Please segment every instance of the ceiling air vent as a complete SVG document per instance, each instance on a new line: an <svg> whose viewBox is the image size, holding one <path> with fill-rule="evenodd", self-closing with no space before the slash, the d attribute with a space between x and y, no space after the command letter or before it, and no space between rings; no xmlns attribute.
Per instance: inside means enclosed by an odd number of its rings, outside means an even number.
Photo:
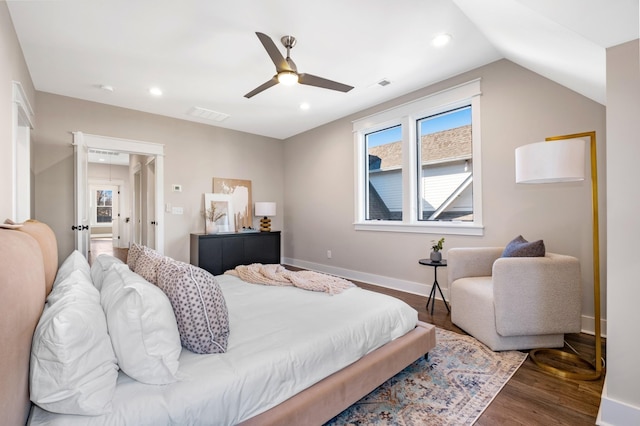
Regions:
<svg viewBox="0 0 640 426"><path fill-rule="evenodd" d="M96 154L106 156L119 156L120 154L119 152L107 151L94 149L90 149L89 152L91 154Z"/></svg>
<svg viewBox="0 0 640 426"><path fill-rule="evenodd" d="M386 78L381 80L376 84L383 87L391 84L391 82L387 79Z"/></svg>
<svg viewBox="0 0 640 426"><path fill-rule="evenodd" d="M213 121L220 122L226 120L231 115L223 113L214 111L209 109L198 107L193 107L188 111L188 115L198 118Z"/></svg>

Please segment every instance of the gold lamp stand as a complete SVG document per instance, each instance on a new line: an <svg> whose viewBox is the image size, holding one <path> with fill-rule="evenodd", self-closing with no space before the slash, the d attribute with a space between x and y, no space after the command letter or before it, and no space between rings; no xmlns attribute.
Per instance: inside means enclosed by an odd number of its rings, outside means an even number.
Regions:
<svg viewBox="0 0 640 426"><path fill-rule="evenodd" d="M598 380L602 375L602 359L600 289L599 231L597 177L596 144L596 131L545 138L546 142L589 137L590 141L590 153L592 196L593 240L593 278L595 334L595 362L591 362L575 354L556 349L535 349L530 351L530 355L534 363L546 372L565 378L580 380ZM554 357L568 364L573 364L571 369L553 366L546 360L549 356ZM547 355L544 360L538 356L543 354ZM587 370L582 372L577 372L578 369ZM585 368L579 367L581 364Z"/></svg>
<svg viewBox="0 0 640 426"><path fill-rule="evenodd" d="M260 231L263 232L270 232L271 230L270 223L271 225L271 220L269 217L265 216L264 217L260 219Z"/></svg>

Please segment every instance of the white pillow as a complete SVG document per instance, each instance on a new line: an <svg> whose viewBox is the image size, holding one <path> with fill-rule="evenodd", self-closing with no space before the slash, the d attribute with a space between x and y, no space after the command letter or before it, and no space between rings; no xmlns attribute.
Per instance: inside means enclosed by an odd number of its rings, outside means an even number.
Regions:
<svg viewBox="0 0 640 426"><path fill-rule="evenodd" d="M79 270L86 274L86 276L90 278L90 268L89 264L87 260L78 250L74 250L65 260L58 269L55 280L53 285L54 287L58 284L63 281L74 271Z"/></svg>
<svg viewBox="0 0 640 426"><path fill-rule="evenodd" d="M94 260L91 266L90 273L94 286L99 290L101 289L104 278L108 269L114 264L124 264L121 260L113 256L105 254L101 254Z"/></svg>
<svg viewBox="0 0 640 426"><path fill-rule="evenodd" d="M30 369L30 399L43 409L57 413L87 415L99 415L109 412L118 374L116 360L107 331L107 326L104 313L100 304L100 296L83 271L78 270L70 273L65 280L58 282L49 297L33 336Z"/></svg>
<svg viewBox="0 0 640 426"><path fill-rule="evenodd" d="M101 289L101 303L106 314L109 333L121 370L134 379L147 384L165 384L177 381L177 375L181 345L175 315L167 297L161 290L130 270L126 264L114 264L107 272Z"/></svg>

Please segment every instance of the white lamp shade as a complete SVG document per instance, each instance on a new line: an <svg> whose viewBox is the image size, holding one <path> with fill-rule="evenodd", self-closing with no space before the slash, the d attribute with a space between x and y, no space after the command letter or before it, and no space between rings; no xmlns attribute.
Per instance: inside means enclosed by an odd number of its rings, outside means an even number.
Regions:
<svg viewBox="0 0 640 426"><path fill-rule="evenodd" d="M255 216L276 216L276 202L255 202Z"/></svg>
<svg viewBox="0 0 640 426"><path fill-rule="evenodd" d="M515 154L516 166L516 183L527 183L531 184L579 181L585 179L585 152L586 142L582 139L567 139L563 140L533 143L516 148Z"/></svg>

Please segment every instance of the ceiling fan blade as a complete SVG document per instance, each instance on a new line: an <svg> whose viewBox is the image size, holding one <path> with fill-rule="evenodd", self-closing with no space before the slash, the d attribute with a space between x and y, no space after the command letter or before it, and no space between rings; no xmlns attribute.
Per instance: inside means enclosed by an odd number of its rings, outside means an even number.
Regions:
<svg viewBox="0 0 640 426"><path fill-rule="evenodd" d="M351 86L347 85L323 78L313 75L305 73L300 73L298 82L301 84L314 86L329 89L343 92L347 92L354 88Z"/></svg>
<svg viewBox="0 0 640 426"><path fill-rule="evenodd" d="M274 76L273 78L258 87L245 95L243 97L250 98L259 93L279 83L278 82L277 76Z"/></svg>
<svg viewBox="0 0 640 426"><path fill-rule="evenodd" d="M270 57L276 68L277 72L286 71L296 71L291 69L289 65L273 41L270 37L263 33L255 32Z"/></svg>

